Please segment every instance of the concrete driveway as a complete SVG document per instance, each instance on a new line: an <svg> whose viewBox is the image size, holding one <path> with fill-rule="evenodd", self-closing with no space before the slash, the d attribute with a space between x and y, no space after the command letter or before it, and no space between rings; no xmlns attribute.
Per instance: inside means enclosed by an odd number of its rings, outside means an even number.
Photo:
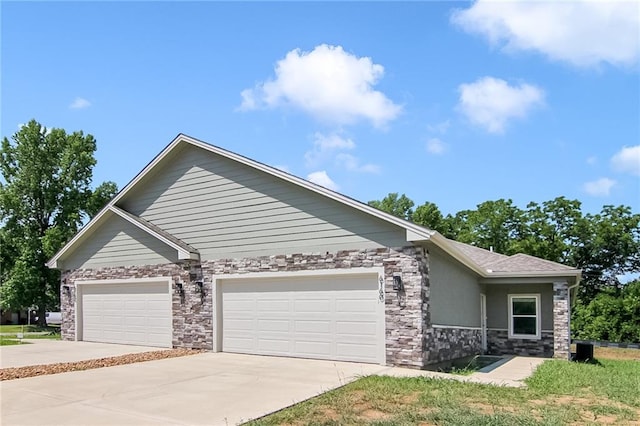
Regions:
<svg viewBox="0 0 640 426"><path fill-rule="evenodd" d="M205 353L197 355L104 368L0 382L1 404L0 424L5 425L37 425L48 424L71 425L233 425L283 408L354 380L361 376L382 372L390 368L378 365L219 353Z"/></svg>
<svg viewBox="0 0 640 426"><path fill-rule="evenodd" d="M29 344L0 346L0 367L5 368L79 361L152 351L162 349L144 346L120 345L86 342L78 342L41 339L31 340Z"/></svg>

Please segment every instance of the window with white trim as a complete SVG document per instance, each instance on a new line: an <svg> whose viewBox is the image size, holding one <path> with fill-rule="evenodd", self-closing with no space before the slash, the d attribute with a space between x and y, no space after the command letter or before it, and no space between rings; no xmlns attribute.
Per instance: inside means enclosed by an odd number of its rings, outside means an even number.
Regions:
<svg viewBox="0 0 640 426"><path fill-rule="evenodd" d="M511 294L508 296L509 306L509 338L536 339L540 339L541 335L540 316L540 294Z"/></svg>

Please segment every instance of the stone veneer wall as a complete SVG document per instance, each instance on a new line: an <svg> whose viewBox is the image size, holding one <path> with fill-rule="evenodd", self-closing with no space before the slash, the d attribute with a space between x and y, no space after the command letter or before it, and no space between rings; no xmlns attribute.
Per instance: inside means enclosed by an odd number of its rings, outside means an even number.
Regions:
<svg viewBox="0 0 640 426"><path fill-rule="evenodd" d="M487 332L487 347L489 354L499 355L512 354L526 356L553 357L554 352L554 332L542 331L540 340L534 339L509 339L507 330L495 330L489 329Z"/></svg>
<svg viewBox="0 0 640 426"><path fill-rule="evenodd" d="M433 327L426 331L424 353L424 365L432 364L480 354L482 351L482 334L480 329L440 327Z"/></svg>
<svg viewBox="0 0 640 426"><path fill-rule="evenodd" d="M62 276L61 296L62 316L61 335L64 340L75 340L75 299L77 295L74 281L83 280L134 279L156 277L171 277L174 283L179 282L183 283L183 294L179 293L173 285L172 290L172 320L173 330L172 343L174 347L179 347L205 349L211 349L213 345L213 322L211 281L205 281L203 287L203 293L198 292L189 274L195 272L183 269L180 265L170 264L157 265L76 270L65 272ZM65 286L69 287L70 296L66 294Z"/></svg>
<svg viewBox="0 0 640 426"><path fill-rule="evenodd" d="M570 317L569 294L568 284L565 282L555 282L553 285L553 305L554 327L554 351L553 355L555 358L568 360L570 356Z"/></svg>
<svg viewBox="0 0 640 426"><path fill-rule="evenodd" d="M410 246L397 249L386 248L339 251L335 253L279 255L240 259L223 259L204 261L194 269L185 270L178 264L107 268L67 271L62 275L63 285L70 287L70 296L65 296L65 289L61 290L63 315L62 336L65 340L75 340L74 307L76 280L122 279L157 277L171 277L176 282L183 282L184 296L179 295L174 286L172 298L173 314L173 347L180 347L213 349L213 313L212 276L258 272L290 272L294 271L380 267L384 267L386 341L386 364L419 368L424 365L425 335L429 325L428 253L421 247ZM405 292L392 291L393 275L399 273L402 277ZM203 281L204 296L196 291L197 287L191 283L195 278Z"/></svg>

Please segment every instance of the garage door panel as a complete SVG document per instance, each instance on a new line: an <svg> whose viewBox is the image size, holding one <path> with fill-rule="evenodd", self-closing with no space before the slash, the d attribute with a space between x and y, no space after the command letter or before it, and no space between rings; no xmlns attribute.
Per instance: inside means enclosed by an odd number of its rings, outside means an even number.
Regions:
<svg viewBox="0 0 640 426"><path fill-rule="evenodd" d="M288 313L290 308L289 300L277 299L269 299L265 300L261 300L257 301L256 308L259 312L283 312Z"/></svg>
<svg viewBox="0 0 640 426"><path fill-rule="evenodd" d="M332 346L330 342L314 341L297 341L295 344L295 350L297 354L306 355L312 357L316 357L319 355L323 355L326 359L332 355Z"/></svg>
<svg viewBox="0 0 640 426"><path fill-rule="evenodd" d="M327 320L322 321L294 321L296 333L331 333L331 321Z"/></svg>
<svg viewBox="0 0 640 426"><path fill-rule="evenodd" d="M376 331L376 325L371 323L370 321L354 322L356 321L336 321L336 333L344 335L367 336L371 336L375 335Z"/></svg>
<svg viewBox="0 0 640 426"><path fill-rule="evenodd" d="M222 351L234 352L380 363L384 362L384 306L378 299L377 274L352 276L346 275L336 276L260 279L235 279L222 282ZM246 309L238 309L239 303L243 303Z"/></svg>
<svg viewBox="0 0 640 426"><path fill-rule="evenodd" d="M315 312L320 313L331 313L331 300L324 298L319 298L314 300L296 300L295 305L295 312L300 313L311 313Z"/></svg>
<svg viewBox="0 0 640 426"><path fill-rule="evenodd" d="M167 283L139 283L133 282L129 284L113 284L105 283L81 285L82 340L89 341L167 347L171 347L172 330L171 315L171 297Z"/></svg>
<svg viewBox="0 0 640 426"><path fill-rule="evenodd" d="M259 350L265 354L273 354L271 355L286 353L291 353L291 345L289 340L279 339L261 338L258 343Z"/></svg>
<svg viewBox="0 0 640 426"><path fill-rule="evenodd" d="M258 320L258 330L262 332L270 332L272 331L289 333L290 329L290 324L288 320Z"/></svg>

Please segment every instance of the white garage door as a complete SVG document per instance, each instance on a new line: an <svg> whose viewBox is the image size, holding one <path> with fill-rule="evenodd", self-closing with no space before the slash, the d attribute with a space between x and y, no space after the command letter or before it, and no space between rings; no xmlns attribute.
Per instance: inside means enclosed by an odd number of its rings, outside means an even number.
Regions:
<svg viewBox="0 0 640 426"><path fill-rule="evenodd" d="M171 302L168 282L159 282L100 284L81 284L81 318L82 332L80 338L85 341L126 344L161 347L172 347L172 341Z"/></svg>
<svg viewBox="0 0 640 426"><path fill-rule="evenodd" d="M222 350L228 352L378 363L384 363L384 304L379 298L377 275L353 275L267 279L242 279L222 280Z"/></svg>

